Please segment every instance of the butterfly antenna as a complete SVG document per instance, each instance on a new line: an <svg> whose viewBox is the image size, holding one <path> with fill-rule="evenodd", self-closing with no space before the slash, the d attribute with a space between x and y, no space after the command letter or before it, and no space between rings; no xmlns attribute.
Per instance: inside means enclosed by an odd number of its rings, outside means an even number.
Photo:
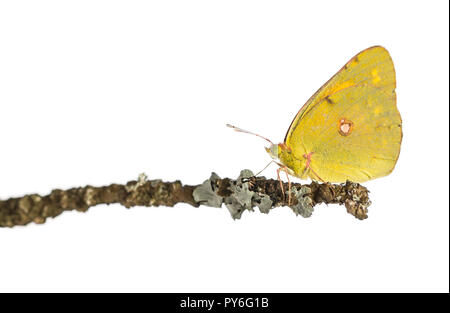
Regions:
<svg viewBox="0 0 450 313"><path fill-rule="evenodd" d="M233 129L238 132L247 133L253 135L254 135L263 139L267 141L271 144L273 145L273 142L270 140L262 136L252 132L245 130L229 124L226 124L226 126Z"/></svg>

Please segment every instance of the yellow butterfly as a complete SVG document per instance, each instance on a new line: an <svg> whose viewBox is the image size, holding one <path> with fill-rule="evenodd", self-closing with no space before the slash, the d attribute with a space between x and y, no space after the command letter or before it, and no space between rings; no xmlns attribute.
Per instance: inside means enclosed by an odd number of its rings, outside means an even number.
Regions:
<svg viewBox="0 0 450 313"><path fill-rule="evenodd" d="M347 180L361 182L388 175L393 169L399 156L402 137L402 123L400 114L396 106L396 98L395 89L396 85L395 72L392 60L387 50L380 46L374 46L361 52L354 57L310 98L297 114L289 127L283 143L275 144L264 137L257 135L271 142L271 147L266 149L272 158L279 161L278 177L281 169L288 174L304 179L308 178L325 182L343 182ZM239 131L248 132L233 126L228 125Z"/></svg>

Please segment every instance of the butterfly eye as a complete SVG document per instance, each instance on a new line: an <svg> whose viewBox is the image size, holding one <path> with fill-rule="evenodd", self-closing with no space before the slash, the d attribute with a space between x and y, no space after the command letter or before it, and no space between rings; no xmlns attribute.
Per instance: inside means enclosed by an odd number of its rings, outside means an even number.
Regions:
<svg viewBox="0 0 450 313"><path fill-rule="evenodd" d="M345 118L340 118L339 121L338 129L340 134L344 136L349 136L352 131L354 126L353 122Z"/></svg>

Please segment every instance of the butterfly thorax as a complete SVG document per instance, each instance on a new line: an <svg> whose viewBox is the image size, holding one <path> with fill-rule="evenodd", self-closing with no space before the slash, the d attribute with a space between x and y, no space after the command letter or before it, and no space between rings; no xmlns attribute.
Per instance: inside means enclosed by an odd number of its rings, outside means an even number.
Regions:
<svg viewBox="0 0 450 313"><path fill-rule="evenodd" d="M288 168L290 174L294 176L298 177L302 179L306 179L308 177L305 175L306 161L308 161L304 158L297 158L292 151L292 149L284 143L280 143L278 146L278 158L281 163Z"/></svg>

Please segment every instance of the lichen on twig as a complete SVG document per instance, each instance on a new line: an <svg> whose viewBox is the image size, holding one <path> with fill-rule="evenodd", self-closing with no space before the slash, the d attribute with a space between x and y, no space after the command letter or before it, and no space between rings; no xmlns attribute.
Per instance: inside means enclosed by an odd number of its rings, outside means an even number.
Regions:
<svg viewBox="0 0 450 313"><path fill-rule="evenodd" d="M49 195L43 196L32 194L0 201L0 227L11 227L19 225L25 225L31 222L44 223L48 217L56 217L65 211L76 210L85 213L90 207L100 204L106 204L119 203L128 208L135 206L173 206L178 203L186 203L196 207L203 205L213 207L221 207L223 203L228 209L233 219L239 219L245 211L253 211L256 206L263 213L269 213L271 209L287 205L288 191L287 183L283 184L285 194L283 195L279 181L262 177L255 177L251 171L243 169L237 179L221 178L214 172L203 184L195 186L183 185L180 181L170 182L164 182L160 180L147 180L146 174L140 174L138 181L130 181L124 185L116 184L100 187L87 186L65 190L55 189ZM368 190L362 185L348 181L342 184L319 183L315 182L305 185L293 183L291 189L292 200L289 206L295 214L305 217L311 217L315 205L320 203L345 205L347 212L359 219L367 218L368 207L371 203L368 196Z"/></svg>

